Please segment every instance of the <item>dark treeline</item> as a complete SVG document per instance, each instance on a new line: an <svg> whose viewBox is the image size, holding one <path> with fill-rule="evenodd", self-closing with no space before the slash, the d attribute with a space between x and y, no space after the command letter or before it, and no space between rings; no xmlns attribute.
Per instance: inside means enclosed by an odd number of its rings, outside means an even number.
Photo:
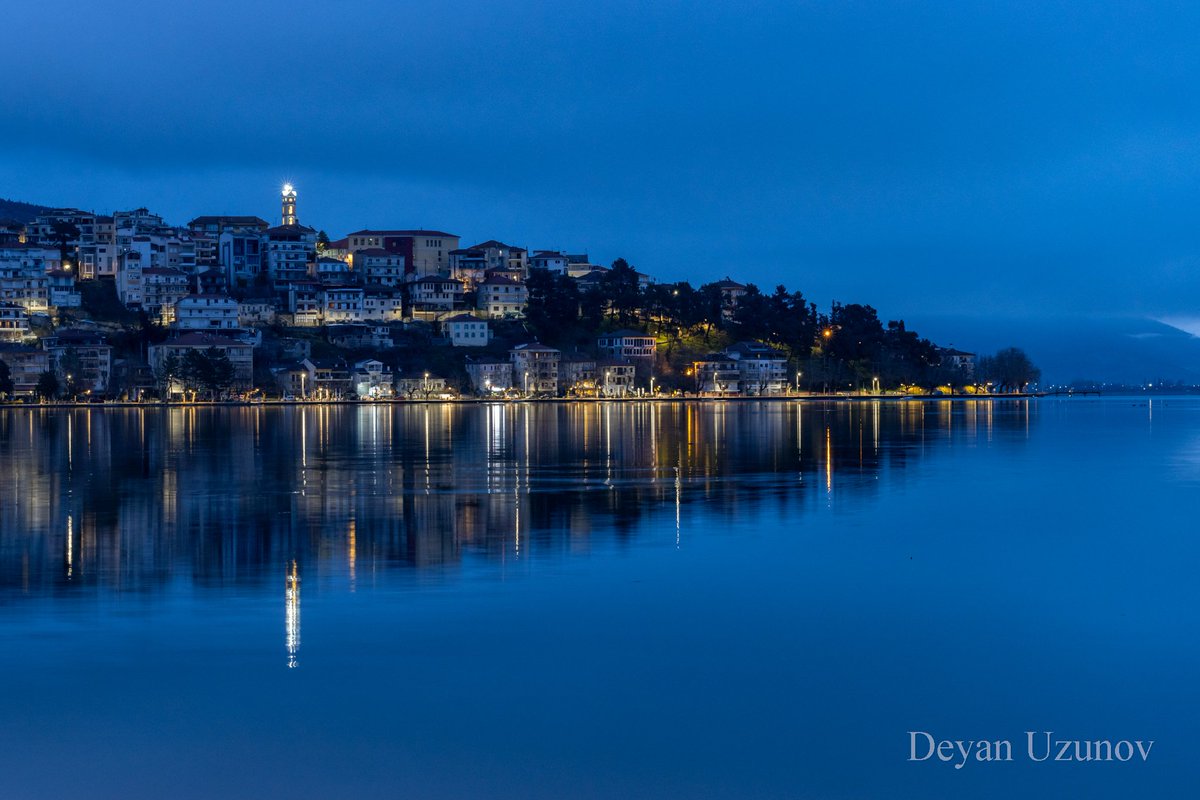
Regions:
<svg viewBox="0 0 1200 800"><path fill-rule="evenodd" d="M979 361L985 369L972 372L947 359L941 348L908 328L902 320L881 321L876 310L869 305L835 302L826 313L807 301L802 292L780 285L768 293L751 284L730 288L728 280L694 287L688 282L641 285L638 272L621 258L601 278L582 287L580 282L564 274L534 269L528 277L527 328L543 342L561 348L586 347L599 332L630 327L660 335L660 357L656 369L669 385L687 388L687 367L692 360L741 340L763 342L783 351L806 389L838 391L871 388L877 379L880 389L960 387L992 381L996 389L1019 391L1038 379L1039 373L1021 351L1012 348Z"/></svg>

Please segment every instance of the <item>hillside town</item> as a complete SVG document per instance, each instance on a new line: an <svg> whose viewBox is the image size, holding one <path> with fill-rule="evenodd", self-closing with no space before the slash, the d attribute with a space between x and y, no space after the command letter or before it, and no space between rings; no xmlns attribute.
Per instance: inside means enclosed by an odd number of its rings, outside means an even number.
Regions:
<svg viewBox="0 0 1200 800"><path fill-rule="evenodd" d="M296 188L283 186L278 225L256 216L204 215L177 226L144 208L104 215L72 209L43 209L28 221L0 220L0 372L0 392L11 399L97 401L256 399L304 400L697 396L780 396L800 393L967 392L1023 390L1036 374L985 381L972 353L935 346L894 321L884 326L869 306L835 304L827 314L781 286L772 295L730 278L693 288L687 283L661 283L620 259L609 265L594 264L587 254L524 248L492 238L465 246L459 234L427 229L360 229L336 239L300 221Z"/></svg>

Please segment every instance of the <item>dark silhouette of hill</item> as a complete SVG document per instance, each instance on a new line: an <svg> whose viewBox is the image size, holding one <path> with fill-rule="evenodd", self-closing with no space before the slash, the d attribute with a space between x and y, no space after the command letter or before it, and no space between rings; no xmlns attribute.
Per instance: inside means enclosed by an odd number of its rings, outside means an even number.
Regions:
<svg viewBox="0 0 1200 800"><path fill-rule="evenodd" d="M0 198L0 220L13 220L19 222L31 222L38 215L48 211L52 208L34 204Z"/></svg>

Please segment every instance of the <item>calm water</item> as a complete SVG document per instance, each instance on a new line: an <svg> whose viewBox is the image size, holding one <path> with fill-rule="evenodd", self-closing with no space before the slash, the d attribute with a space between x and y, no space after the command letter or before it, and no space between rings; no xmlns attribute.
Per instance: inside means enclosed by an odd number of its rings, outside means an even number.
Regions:
<svg viewBox="0 0 1200 800"><path fill-rule="evenodd" d="M1194 522L1200 496L1200 401L1108 399L837 405L780 403L351 407L0 412L0 797L505 797L524 798L739 797L826 798L1193 797L1199 783L1200 553ZM1055 730L1055 737L1156 740L1149 763L1034 764L1023 758L1024 730ZM949 739L1011 739L1019 752L1011 764L908 763L910 729Z"/></svg>

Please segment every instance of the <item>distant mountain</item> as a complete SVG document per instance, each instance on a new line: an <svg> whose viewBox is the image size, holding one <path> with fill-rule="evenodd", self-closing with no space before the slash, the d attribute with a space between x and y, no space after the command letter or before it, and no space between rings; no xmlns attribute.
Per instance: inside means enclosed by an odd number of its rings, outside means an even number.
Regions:
<svg viewBox="0 0 1200 800"><path fill-rule="evenodd" d="M24 223L33 221L35 217L52 209L48 207L12 200L0 199L0 220L13 220Z"/></svg>
<svg viewBox="0 0 1200 800"><path fill-rule="evenodd" d="M1015 346L1024 349L1043 372L1043 383L1063 384L1088 381L1133 384L1157 383L1161 380L1200 384L1200 337L1155 320L1122 318L1104 319L1080 318L1019 318L919 317L908 319L909 327L939 344L982 354L993 353L1002 347Z"/></svg>

